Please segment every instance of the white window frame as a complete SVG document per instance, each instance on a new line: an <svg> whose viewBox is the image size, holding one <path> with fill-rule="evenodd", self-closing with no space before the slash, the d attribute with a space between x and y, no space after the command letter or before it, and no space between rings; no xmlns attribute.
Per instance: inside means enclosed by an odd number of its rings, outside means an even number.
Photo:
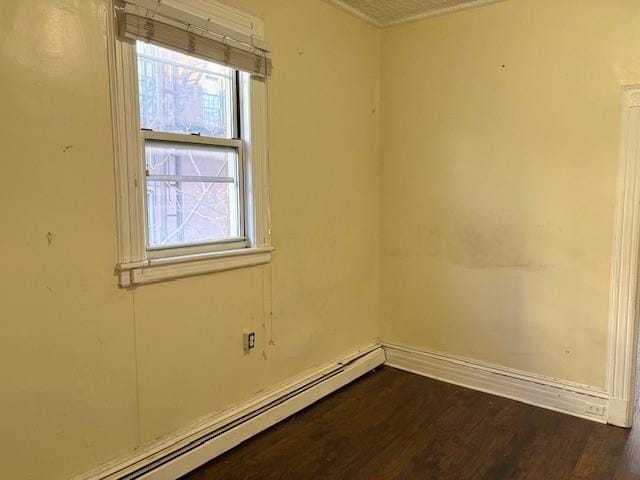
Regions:
<svg viewBox="0 0 640 480"><path fill-rule="evenodd" d="M114 6L110 0L110 14L107 31L108 35L109 63L117 200L118 248L119 255L117 269L120 286L129 287L172 279L265 264L271 261L272 253L269 211L268 153L267 146L267 79L246 74L240 75L240 113L242 138L238 147L244 157L240 171L243 175L244 197L243 201L246 241L224 245L214 243L159 251L147 248L146 231L144 141L146 135L140 130L136 43L118 38ZM226 31L265 45L263 35L264 26L261 19L214 0L172 0L186 13L214 20Z"/></svg>

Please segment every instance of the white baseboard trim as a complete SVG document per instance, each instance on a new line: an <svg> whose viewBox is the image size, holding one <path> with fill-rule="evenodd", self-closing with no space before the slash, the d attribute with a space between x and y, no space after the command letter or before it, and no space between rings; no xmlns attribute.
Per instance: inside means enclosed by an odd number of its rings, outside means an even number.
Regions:
<svg viewBox="0 0 640 480"><path fill-rule="evenodd" d="M610 397L609 402L607 420L609 424L625 428L629 428L632 426L633 414L633 409L632 411L633 404L628 400Z"/></svg>
<svg viewBox="0 0 640 480"><path fill-rule="evenodd" d="M334 392L384 363L385 355L380 345L374 344L345 358L290 381L273 390L244 403L238 407L202 421L186 429L145 448L134 455L122 458L107 465L75 478L74 480L174 480L222 454L248 439Z"/></svg>
<svg viewBox="0 0 640 480"><path fill-rule="evenodd" d="M627 414L628 402L611 398L603 389L578 384L442 353L425 351L414 347L384 341L362 349L338 362L332 363L283 384L232 409L208 418L125 457L74 478L74 480L173 480L189 472L346 385L382 364L427 377L601 423L617 424Z"/></svg>
<svg viewBox="0 0 640 480"><path fill-rule="evenodd" d="M381 342L385 349L387 361L386 365L420 375L479 391L519 401L524 403L602 423L607 423L609 412L609 396L604 390L485 363L441 353L424 351L413 347L387 342Z"/></svg>

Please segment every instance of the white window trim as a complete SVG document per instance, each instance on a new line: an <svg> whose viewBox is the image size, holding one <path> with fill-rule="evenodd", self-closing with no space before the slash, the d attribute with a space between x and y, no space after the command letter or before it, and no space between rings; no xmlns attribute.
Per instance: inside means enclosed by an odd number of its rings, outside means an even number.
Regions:
<svg viewBox="0 0 640 480"><path fill-rule="evenodd" d="M242 74L241 98L250 100L241 103L242 113L243 151L245 159L245 212L247 247L230 250L216 251L215 245L207 252L201 248L188 254L182 249L176 250L174 256L158 258L148 252L146 246L144 194L145 190L138 106L137 56L134 43L117 38L117 25L112 1L111 0L107 27L117 202L118 248L119 255L117 269L121 287L129 287L172 279L265 264L271 261L272 251L270 226L267 133L267 79ZM263 21L258 18L213 0L180 0L186 12L200 14L205 7L209 18L220 19L222 24L238 33L263 41Z"/></svg>

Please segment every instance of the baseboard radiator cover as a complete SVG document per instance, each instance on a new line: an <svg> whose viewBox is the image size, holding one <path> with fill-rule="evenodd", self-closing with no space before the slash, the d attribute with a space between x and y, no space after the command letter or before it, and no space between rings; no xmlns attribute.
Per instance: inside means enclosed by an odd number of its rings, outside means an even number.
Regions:
<svg viewBox="0 0 640 480"><path fill-rule="evenodd" d="M74 478L74 480L174 480L188 473L268 428L309 406L383 364L385 360L384 350L377 344L360 350L340 361L318 369L300 378L295 379L270 392L246 402L238 407L206 420L146 448L134 455L122 458L88 473Z"/></svg>
<svg viewBox="0 0 640 480"><path fill-rule="evenodd" d="M384 346L388 366L467 388L511 399L539 407L602 423L608 423L609 396L604 390L600 389L473 360L442 353L426 351L415 347L384 341L380 343Z"/></svg>

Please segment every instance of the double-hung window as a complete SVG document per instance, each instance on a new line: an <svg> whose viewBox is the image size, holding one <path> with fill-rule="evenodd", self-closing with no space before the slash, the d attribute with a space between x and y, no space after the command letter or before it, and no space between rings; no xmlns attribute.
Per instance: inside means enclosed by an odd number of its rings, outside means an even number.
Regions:
<svg viewBox="0 0 640 480"><path fill-rule="evenodd" d="M120 257L118 267L121 286L130 286L180 277L267 263L271 257L268 204L266 121L266 84L271 68L267 44L262 41L262 25L260 20L212 0L194 9L194 2L183 0L118 0L114 5L114 20L110 33L111 82L117 179Z"/></svg>
<svg viewBox="0 0 640 480"><path fill-rule="evenodd" d="M138 41L136 45L138 63L139 97L141 108L140 133L144 147L146 215L146 246L150 257L162 257L197 246L207 251L246 248L243 163L243 143L240 135L239 108L239 72L234 69L157 46ZM148 69L156 81L148 81Z"/></svg>

